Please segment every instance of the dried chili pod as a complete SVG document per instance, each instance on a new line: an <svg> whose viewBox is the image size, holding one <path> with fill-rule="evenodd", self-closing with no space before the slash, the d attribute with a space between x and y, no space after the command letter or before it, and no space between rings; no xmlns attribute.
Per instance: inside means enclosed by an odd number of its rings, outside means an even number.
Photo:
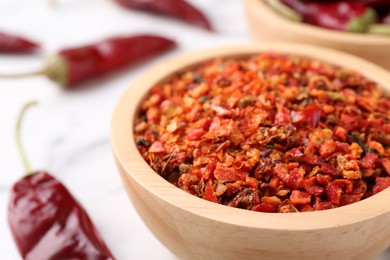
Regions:
<svg viewBox="0 0 390 260"><path fill-rule="evenodd" d="M303 22L324 28L342 31L355 32L366 32L371 24L376 23L377 15L375 10L362 4L358 4L350 2L309 3L303 2L299 0L282 0L284 4L285 4L297 12L301 14L303 18Z"/></svg>
<svg viewBox="0 0 390 260"><path fill-rule="evenodd" d="M90 79L103 75L127 65L134 64L168 50L175 46L175 42L166 38L154 35L145 35L130 36L110 38L97 43L75 48L64 49L53 55L48 58L46 65L43 69L35 72L15 75L0 75L0 78L15 78L27 76L44 75L68 89L74 89L76 85Z"/></svg>
<svg viewBox="0 0 390 260"><path fill-rule="evenodd" d="M35 51L39 49L40 48L39 44L31 40L22 37L7 33L3 32L0 32L0 53L30 53Z"/></svg>
<svg viewBox="0 0 390 260"><path fill-rule="evenodd" d="M154 13L163 15L175 18L206 29L211 31L212 29L211 24L203 13L199 10L184 0L126 0L115 0L118 4L127 8L139 10Z"/></svg>
<svg viewBox="0 0 390 260"><path fill-rule="evenodd" d="M112 254L102 239L87 213L77 200L73 197L63 184L48 173L44 171L37 171L33 172L26 158L20 139L20 130L21 120L27 108L35 103L29 103L24 108L19 117L17 125L17 142L27 175L15 183L11 192L8 210L8 220L11 231L20 253L23 259L114 259Z"/></svg>

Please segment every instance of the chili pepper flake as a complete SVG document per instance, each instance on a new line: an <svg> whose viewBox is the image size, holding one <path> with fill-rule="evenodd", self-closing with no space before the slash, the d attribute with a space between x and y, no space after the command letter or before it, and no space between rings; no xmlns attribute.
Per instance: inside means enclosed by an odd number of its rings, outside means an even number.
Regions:
<svg viewBox="0 0 390 260"><path fill-rule="evenodd" d="M149 95L140 107L140 113L135 122L134 139L141 154L156 172L176 186L193 195L220 204L260 212L278 212L285 213L315 211L335 208L357 202L390 187L390 98L380 91L375 83L356 72L310 59L275 53L265 53L237 59L217 59L206 61L190 69L178 73L169 80L152 88Z"/></svg>

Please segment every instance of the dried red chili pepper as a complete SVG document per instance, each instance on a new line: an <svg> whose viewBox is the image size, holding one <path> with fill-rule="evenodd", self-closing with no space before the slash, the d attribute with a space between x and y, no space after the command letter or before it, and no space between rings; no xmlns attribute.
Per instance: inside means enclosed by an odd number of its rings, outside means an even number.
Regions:
<svg viewBox="0 0 390 260"><path fill-rule="evenodd" d="M35 72L17 75L0 75L0 77L9 78L37 75L44 75L68 89L74 89L76 85L90 79L100 76L127 65L134 64L168 50L175 46L175 42L169 39L153 35L135 35L137 36L120 37L110 38L97 43L76 48L63 49L56 54L49 57L47 64L43 70Z"/></svg>
<svg viewBox="0 0 390 260"><path fill-rule="evenodd" d="M119 4L127 8L149 12L168 16L185 21L189 23L194 25L199 26L208 30L212 30L211 24L203 13L193 6L184 0L120 0L114 0Z"/></svg>
<svg viewBox="0 0 390 260"><path fill-rule="evenodd" d="M355 32L366 32L371 24L375 23L377 16L376 12L371 8L361 4L349 2L309 3L303 2L299 0L282 0L282 2L293 9L297 12L302 15L304 22L324 28L342 31Z"/></svg>
<svg viewBox="0 0 390 260"><path fill-rule="evenodd" d="M32 41L28 39L24 38L18 36L3 32L0 32L0 53L30 53L35 51L40 48L39 44Z"/></svg>
<svg viewBox="0 0 390 260"><path fill-rule="evenodd" d="M25 156L19 135L21 120L27 108L35 103L29 103L23 109L17 123L17 141L27 175L14 184L11 192L8 213L8 220L11 231L20 253L23 259L115 259L105 244L85 210L80 204L69 192L64 185L48 173L44 171L39 171L33 172Z"/></svg>

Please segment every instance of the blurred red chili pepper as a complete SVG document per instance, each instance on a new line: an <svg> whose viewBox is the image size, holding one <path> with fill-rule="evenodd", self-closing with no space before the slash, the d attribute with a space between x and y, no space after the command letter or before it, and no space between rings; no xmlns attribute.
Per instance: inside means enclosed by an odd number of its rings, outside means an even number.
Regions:
<svg viewBox="0 0 390 260"><path fill-rule="evenodd" d="M175 42L169 39L153 35L138 35L134 36L120 37L110 38L97 43L75 48L64 49L49 58L44 69L36 72L16 75L0 75L0 78L13 78L37 75L44 75L68 89L74 89L76 85L87 80L100 76L127 65L134 64L168 50L175 46Z"/></svg>
<svg viewBox="0 0 390 260"><path fill-rule="evenodd" d="M314 3L310 2L307 3L300 0L281 0L287 5L299 13L303 16L303 21L310 24L329 29L353 32L364 32L368 30L369 25L375 23L377 16L375 11L371 8L364 5L350 2L344 2Z"/></svg>
<svg viewBox="0 0 390 260"><path fill-rule="evenodd" d="M24 38L18 36L3 32L0 32L0 53L28 53L36 51L40 46L36 43L28 39Z"/></svg>
<svg viewBox="0 0 390 260"><path fill-rule="evenodd" d="M8 220L11 231L20 253L24 259L115 259L105 244L85 210L69 192L64 185L46 172L42 171L32 172L24 154L19 135L21 120L27 108L35 103L29 103L24 108L19 117L17 125L17 141L27 175L14 184L11 192L8 213Z"/></svg>
<svg viewBox="0 0 390 260"><path fill-rule="evenodd" d="M119 4L127 8L160 14L168 16L182 20L187 22L204 28L211 31L212 29L211 24L203 13L193 6L187 2L183 0L114 0Z"/></svg>

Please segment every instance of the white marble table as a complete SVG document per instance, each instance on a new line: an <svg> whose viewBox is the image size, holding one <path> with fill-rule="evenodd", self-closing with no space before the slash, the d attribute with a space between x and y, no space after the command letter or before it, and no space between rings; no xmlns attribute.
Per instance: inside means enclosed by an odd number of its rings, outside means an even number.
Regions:
<svg viewBox="0 0 390 260"><path fill-rule="evenodd" d="M188 51L224 44L250 41L241 1L237 0L194 0L190 1L206 12L218 33L210 33L169 19L123 10L108 0L58 0L59 6L55 8L50 7L47 0L0 0L0 30L7 30L20 33L40 41L48 52L54 52L62 47L91 42L105 37L142 32L161 33L177 40L180 46L177 50L132 70L123 70L87 84L95 87L88 90L75 92L64 92L55 84L42 77L23 79L14 81L0 80L0 160L2 168L0 178L0 259L20 259L9 231L6 219L6 212L11 185L24 173L17 154L13 134L16 115L23 103L32 99L39 99L40 105L29 112L24 122L23 139L32 164L38 169L47 169L62 181L81 202L87 210L107 243L118 259L174 259L173 255L154 237L140 219L129 201L121 183L114 164L110 148L109 135L111 115L116 102L122 93L133 80L149 67L166 58ZM42 65L41 53L27 57L4 55L0 56L0 72L24 71L37 68ZM378 260L390 259L390 253L386 252Z"/></svg>

